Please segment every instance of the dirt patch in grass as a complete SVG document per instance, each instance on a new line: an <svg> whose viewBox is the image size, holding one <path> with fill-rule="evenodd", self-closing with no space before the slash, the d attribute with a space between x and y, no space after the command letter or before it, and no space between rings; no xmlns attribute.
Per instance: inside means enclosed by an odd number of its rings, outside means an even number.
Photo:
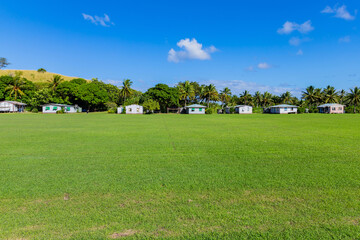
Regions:
<svg viewBox="0 0 360 240"><path fill-rule="evenodd" d="M131 236L137 233L137 231L135 230L130 229L119 233L114 233L111 235L110 236L111 239L117 239L119 238Z"/></svg>

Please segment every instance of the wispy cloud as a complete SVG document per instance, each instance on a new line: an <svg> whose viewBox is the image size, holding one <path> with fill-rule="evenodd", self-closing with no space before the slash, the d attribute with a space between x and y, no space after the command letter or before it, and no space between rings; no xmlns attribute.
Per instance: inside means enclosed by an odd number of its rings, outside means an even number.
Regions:
<svg viewBox="0 0 360 240"><path fill-rule="evenodd" d="M104 17L100 17L95 15L96 16L87 15L89 14L82 13L84 19L91 22L96 25L100 25L104 27L110 27L111 25L115 25L110 19L108 15L106 14L104 14Z"/></svg>
<svg viewBox="0 0 360 240"><path fill-rule="evenodd" d="M346 5L342 5L341 7L336 7L338 6L333 7L333 8L329 6L326 6L325 9L322 10L321 13L328 14L333 14L334 16L334 17L343 19L348 20L354 20L357 12L357 10L354 11L354 15L351 14L347 9Z"/></svg>
<svg viewBox="0 0 360 240"><path fill-rule="evenodd" d="M260 69L267 69L271 68L271 65L267 64L269 63L263 62L261 63L260 63L256 66Z"/></svg>
<svg viewBox="0 0 360 240"><path fill-rule="evenodd" d="M303 52L300 48L296 54L297 55L302 56L303 54Z"/></svg>
<svg viewBox="0 0 360 240"><path fill-rule="evenodd" d="M245 71L250 72L256 72L256 69L252 66L248 66L250 67L245 68Z"/></svg>
<svg viewBox="0 0 360 240"><path fill-rule="evenodd" d="M256 91L265 92L265 91L278 95L287 91L291 92L294 96L301 96L301 91L304 90L295 86L287 85L274 86L259 84L255 82L251 82L240 80L231 80L227 81L219 80L209 80L201 83L206 84L214 84L218 89L222 89L226 87L230 88L234 94L238 94L246 90L250 91L251 93L255 93Z"/></svg>
<svg viewBox="0 0 360 240"><path fill-rule="evenodd" d="M312 26L312 22L309 20L301 24L299 24L295 22L286 21L281 28L280 28L276 31L280 34L290 34L295 31L297 31L303 34L306 34L314 30L314 27Z"/></svg>
<svg viewBox="0 0 360 240"><path fill-rule="evenodd" d="M293 46L298 46L305 42L309 42L310 40L310 38L305 38L293 37L289 40L289 44Z"/></svg>
<svg viewBox="0 0 360 240"><path fill-rule="evenodd" d="M351 40L350 36L343 36L345 37L341 37L339 40L340 43L349 43Z"/></svg>
<svg viewBox="0 0 360 240"><path fill-rule="evenodd" d="M191 39L187 38L180 40L177 44L177 46L183 50L176 51L172 48L168 53L168 61L177 63L184 60L190 59L203 60L207 60L211 59L211 54L219 50L213 46L211 46L207 48L203 48L202 44L197 42L196 38Z"/></svg>

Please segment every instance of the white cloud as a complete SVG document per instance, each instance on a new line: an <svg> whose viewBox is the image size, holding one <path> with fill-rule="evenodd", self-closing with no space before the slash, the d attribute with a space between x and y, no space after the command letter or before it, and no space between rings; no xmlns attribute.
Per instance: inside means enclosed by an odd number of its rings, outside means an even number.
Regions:
<svg viewBox="0 0 360 240"><path fill-rule="evenodd" d="M312 26L312 22L309 20L301 24L299 24L294 22L286 21L281 28L276 31L280 34L290 34L295 31L297 31L303 34L309 33L310 32L314 30L314 27Z"/></svg>
<svg viewBox="0 0 360 240"><path fill-rule="evenodd" d="M349 43L351 40L350 36L345 36L339 39L340 44L341 43Z"/></svg>
<svg viewBox="0 0 360 240"><path fill-rule="evenodd" d="M293 46L298 46L305 42L307 42L311 40L308 38L301 38L297 37L293 37L289 40L289 44Z"/></svg>
<svg viewBox="0 0 360 240"><path fill-rule="evenodd" d="M339 7L336 6L332 8L330 6L326 6L321 12L322 13L328 14L335 13L334 17L343 19L348 20L354 20L357 12L356 10L354 15L351 15L347 9L346 5L341 5L343 6Z"/></svg>
<svg viewBox="0 0 360 240"><path fill-rule="evenodd" d="M299 56L303 55L303 51L301 49L297 51L299 52L296 53L296 55L301 55Z"/></svg>
<svg viewBox="0 0 360 240"><path fill-rule="evenodd" d="M104 17L94 16L88 15L84 13L82 14L84 19L89 21L96 25L100 25L105 27L109 27L110 25L114 25L114 23L112 22L107 14L104 14Z"/></svg>
<svg viewBox="0 0 360 240"><path fill-rule="evenodd" d="M252 66L248 66L250 67L245 68L245 71L252 72L256 72L256 69Z"/></svg>
<svg viewBox="0 0 360 240"><path fill-rule="evenodd" d="M180 40L177 44L177 46L183 50L176 51L172 48L168 53L168 61L177 63L183 60L189 59L206 60L212 59L210 54L215 52L219 50L213 46L211 46L208 48L203 48L202 44L198 43L196 39L194 38L190 40L189 38L188 38Z"/></svg>
<svg viewBox="0 0 360 240"><path fill-rule="evenodd" d="M232 91L234 94L238 94L246 90L250 91L252 93L256 93L254 92L259 91L262 93L266 91L270 92L270 93L278 95L283 93L287 91L291 92L294 96L300 97L301 96L301 92L303 89L294 86L286 85L278 86L274 86L259 84L255 82L249 82L241 80L231 80L227 81L217 80L209 80L202 83L205 84L214 84L218 89L222 89L225 87L229 87Z"/></svg>
<svg viewBox="0 0 360 240"><path fill-rule="evenodd" d="M259 63L257 67L260 69L268 69L272 67L268 64L269 63L264 62L263 63Z"/></svg>

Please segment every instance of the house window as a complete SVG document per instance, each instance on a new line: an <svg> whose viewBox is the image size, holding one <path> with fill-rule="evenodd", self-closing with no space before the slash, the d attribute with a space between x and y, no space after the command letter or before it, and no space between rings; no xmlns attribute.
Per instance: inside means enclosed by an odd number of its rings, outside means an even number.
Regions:
<svg viewBox="0 0 360 240"><path fill-rule="evenodd" d="M53 107L53 110L57 110L57 107Z"/></svg>
<svg viewBox="0 0 360 240"><path fill-rule="evenodd" d="M287 111L287 107L286 108L285 106L284 111Z"/></svg>
<svg viewBox="0 0 360 240"><path fill-rule="evenodd" d="M67 107L66 110L69 111L70 111L70 107Z"/></svg>
<svg viewBox="0 0 360 240"><path fill-rule="evenodd" d="M342 110L342 107L339 107L338 110Z"/></svg>
<svg viewBox="0 0 360 240"><path fill-rule="evenodd" d="M190 111L194 112L195 110L195 108L191 108L193 109Z"/></svg>
<svg viewBox="0 0 360 240"><path fill-rule="evenodd" d="M291 111L293 111L293 108L291 108Z"/></svg>
<svg viewBox="0 0 360 240"><path fill-rule="evenodd" d="M132 108L129 108L129 112L132 112Z"/></svg>
<svg viewBox="0 0 360 240"><path fill-rule="evenodd" d="M331 107L333 108L331 109L335 111L336 109L336 107Z"/></svg>
<svg viewBox="0 0 360 240"><path fill-rule="evenodd" d="M50 110L50 107L46 107L45 110L48 111Z"/></svg>
<svg viewBox="0 0 360 240"><path fill-rule="evenodd" d="M139 108L137 108L137 112L139 112Z"/></svg>
<svg viewBox="0 0 360 240"><path fill-rule="evenodd" d="M202 110L202 108L199 108L200 113Z"/></svg>

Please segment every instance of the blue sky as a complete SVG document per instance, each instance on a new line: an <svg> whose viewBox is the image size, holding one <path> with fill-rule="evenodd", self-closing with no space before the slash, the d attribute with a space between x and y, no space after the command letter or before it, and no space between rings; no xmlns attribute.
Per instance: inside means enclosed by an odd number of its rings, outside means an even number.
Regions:
<svg viewBox="0 0 360 240"><path fill-rule="evenodd" d="M206 84L213 83L220 89L228 85L234 93L239 93L246 89L252 92L256 90L278 93L289 90L298 96L301 90L312 83L317 87L325 87L329 84L339 88L347 89L360 85L359 59L360 45L359 22L356 9L360 9L360 2L356 1L288 1L227 1L136 1L15 1L0 1L0 20L2 30L0 40L0 56L8 59L12 64L8 69L37 69L42 67L52 72L89 79L96 77L106 82L118 84L125 78L133 79L135 88L143 91L159 82L173 85L180 81L189 80Z"/></svg>

